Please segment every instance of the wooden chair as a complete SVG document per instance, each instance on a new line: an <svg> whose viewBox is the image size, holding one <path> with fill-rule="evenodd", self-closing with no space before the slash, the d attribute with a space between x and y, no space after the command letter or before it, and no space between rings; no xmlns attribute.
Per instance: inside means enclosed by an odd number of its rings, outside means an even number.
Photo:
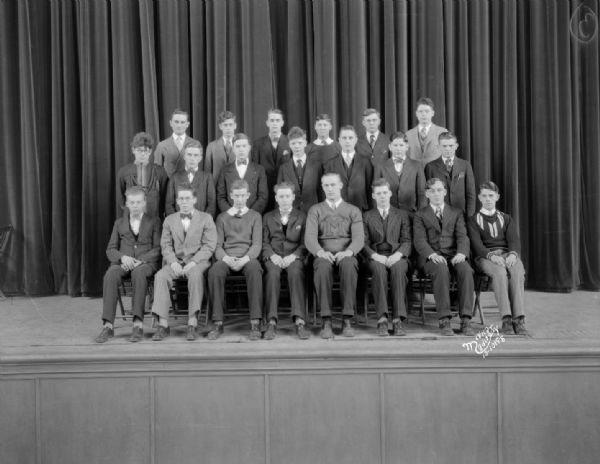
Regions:
<svg viewBox="0 0 600 464"><path fill-rule="evenodd" d="M473 313L473 317L475 317L476 313L479 312L480 320L482 325L486 325L485 324L484 314L481 305L481 299L480 301L481 292L492 291L492 277L485 274L481 272L476 271L474 276L475 284L475 297Z"/></svg>
<svg viewBox="0 0 600 464"><path fill-rule="evenodd" d="M10 224L0 228L0 260L5 256L9 241L13 231L13 226ZM4 300L7 298L3 292L0 288L0 300Z"/></svg>

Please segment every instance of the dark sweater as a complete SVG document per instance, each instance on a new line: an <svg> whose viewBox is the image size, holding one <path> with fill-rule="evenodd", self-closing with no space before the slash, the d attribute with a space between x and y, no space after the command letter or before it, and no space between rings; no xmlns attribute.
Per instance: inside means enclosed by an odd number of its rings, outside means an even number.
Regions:
<svg viewBox="0 0 600 464"><path fill-rule="evenodd" d="M478 257L486 258L491 251L501 250L507 252L514 252L520 255L521 249L520 239L517 226L510 216L497 210L495 216L488 216L478 212L468 219L468 231L471 243L473 254Z"/></svg>

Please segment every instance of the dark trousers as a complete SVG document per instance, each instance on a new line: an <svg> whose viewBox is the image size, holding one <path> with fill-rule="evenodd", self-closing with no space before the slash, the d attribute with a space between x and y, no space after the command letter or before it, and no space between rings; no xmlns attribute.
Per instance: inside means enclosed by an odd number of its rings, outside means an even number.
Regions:
<svg viewBox="0 0 600 464"><path fill-rule="evenodd" d="M408 264L406 259L402 259L389 268L374 260L369 260L369 267L372 277L372 289L377 315L379 318L388 312L388 279L392 300L392 317L395 319L399 317L403 319L407 317L406 303L405 298L408 279L407 276Z"/></svg>
<svg viewBox="0 0 600 464"><path fill-rule="evenodd" d="M353 256L342 259L338 266L342 307L342 313L346 316L353 316L356 299L356 289L358 274L358 260ZM322 317L331 317L332 295L333 271L334 264L324 259L316 257L314 260L314 284L316 293L320 308L320 313Z"/></svg>
<svg viewBox="0 0 600 464"><path fill-rule="evenodd" d="M455 273L457 281L459 300L459 312L461 316L472 316L474 300L474 288L473 271L467 260L454 266L453 266L448 258L448 264L436 264L431 261L427 261L424 266L424 270L431 277L436 308L439 318L451 317L450 286L450 276L451 272Z"/></svg>
<svg viewBox="0 0 600 464"><path fill-rule="evenodd" d="M234 272L230 269L228 265L222 261L217 261L211 267L208 273L208 285L212 311L212 321L223 321L224 315L225 293L225 282L228 275ZM245 276L246 280L250 314L250 319L262 319L262 268L259 262L255 259L251 259L243 268L240 272Z"/></svg>
<svg viewBox="0 0 600 464"><path fill-rule="evenodd" d="M133 315L141 320L144 318L144 311L145 299L147 291L147 278L153 275L156 271L155 265L145 263L134 268L131 272L123 270L120 265L113 264L109 267L104 276L103 283L103 309L102 320L114 323L118 293L118 286L121 282L122 278L130 274L133 288L132 309Z"/></svg>
<svg viewBox="0 0 600 464"><path fill-rule="evenodd" d="M277 314L280 292L282 272L286 274L290 295L292 318L295 316L306 320L305 291L305 275L304 264L301 259L295 259L285 270L269 261L265 262L265 273L264 277L266 310L268 319L272 318L277 319Z"/></svg>

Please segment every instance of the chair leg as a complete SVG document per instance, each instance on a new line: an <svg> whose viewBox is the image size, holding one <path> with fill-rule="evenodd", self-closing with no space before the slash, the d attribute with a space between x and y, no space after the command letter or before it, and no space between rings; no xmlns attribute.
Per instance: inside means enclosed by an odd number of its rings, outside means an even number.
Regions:
<svg viewBox="0 0 600 464"><path fill-rule="evenodd" d="M117 298L117 302L119 306L121 314L122 319L126 321L127 317L125 313L124 305L122 299L122 294L125 294L125 289L123 284L122 282L118 284Z"/></svg>
<svg viewBox="0 0 600 464"><path fill-rule="evenodd" d="M3 301L7 299L7 298L3 291L0 288L0 301Z"/></svg>
<svg viewBox="0 0 600 464"><path fill-rule="evenodd" d="M419 281L420 289L420 309L422 324L425 325L426 321L424 308L425 290L425 286L424 279L420 277Z"/></svg>

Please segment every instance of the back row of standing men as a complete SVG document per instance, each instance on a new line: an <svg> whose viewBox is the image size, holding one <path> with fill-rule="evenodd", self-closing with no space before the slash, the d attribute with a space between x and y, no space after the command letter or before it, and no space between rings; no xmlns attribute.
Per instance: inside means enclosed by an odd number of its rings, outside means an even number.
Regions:
<svg viewBox="0 0 600 464"><path fill-rule="evenodd" d="M400 273L405 275L413 238L411 219L420 209L425 214L416 216L414 246L426 261L420 265L432 276L442 332L451 336L448 294L448 266L454 268L460 288L461 329L464 334L472 333L469 322L472 309L472 270L466 261L470 253L464 220L475 215L476 191L472 168L468 162L455 156L458 145L456 136L431 122L434 112L432 100L422 99L417 102L416 114L420 124L406 133L397 132L388 137L379 131L380 115L375 109L367 109L363 115L364 135L359 138L353 126L342 126L337 143L330 138L331 120L328 115L318 115L315 125L318 138L309 145L302 129L293 127L286 136L280 132L284 123L282 111L270 110L267 117L268 135L251 143L246 134L236 133L236 117L230 112L221 113L218 124L223 136L210 143L203 157L201 144L186 135L189 119L185 112L175 111L171 117L172 137L160 142L154 153L154 163L149 162L153 139L148 134L138 133L131 144L135 162L119 170L119 192L125 206L127 189L140 186L145 192L145 213L162 218L182 209L180 194L186 191L193 193L195 208L214 218L218 207L222 228L217 249L227 249L223 241L234 230L233 242L246 241L249 248L256 237L241 237L256 226L239 220L246 214L245 208L261 213L272 210L277 199L281 218L285 215L278 194L288 189L295 209L309 215L307 228L316 229L300 240L314 257L315 286L324 318L323 337L332 336L327 298L330 293L331 266L339 264L344 304L344 336L352 333L349 319L353 313L358 263L355 256L365 247L367 258L383 266L380 270L370 266L374 277L403 260L405 266ZM505 278L521 264L510 271L520 251L516 230L509 216L496 211L494 201L485 224L481 217L472 219L488 241L484 248L484 258L501 267ZM525 333L522 310L522 275L512 281L520 284L521 292L515 308L511 309L515 294L504 311L504 330ZM227 263L228 253L218 257L211 270L225 266L218 286L222 285L229 270L239 271L252 266L245 259L240 267L234 261L247 256L244 249L241 255ZM379 314L378 333L387 334L387 314L386 285L374 291ZM369 213L376 216L371 235L383 227L384 231L373 249L363 239L368 233ZM394 333L403 334L401 321L405 314L397 315L404 298L394 306ZM264 259L285 270L290 264L265 256L264 245L260 244ZM158 311L161 321L156 339L165 338L166 315ZM251 301L251 338L256 338L254 305ZM489 190L498 195L496 184L489 183L479 192L480 198ZM218 336L222 327L222 315L209 335ZM395 231L389 230L397 211L401 213ZM391 288L406 286L405 277L400 281ZM179 266L170 278L182 273L183 267ZM222 301L216 301L214 310L222 307ZM330 251L323 243L336 244ZM169 219L163 227L163 243ZM498 224L503 231L498 243ZM236 195L244 200L236 206ZM257 288L258 279L248 289ZM250 292L250 299L261 300ZM168 261L163 244L163 258ZM338 212L338 201L344 204ZM400 298L392 292L393 301Z"/></svg>

